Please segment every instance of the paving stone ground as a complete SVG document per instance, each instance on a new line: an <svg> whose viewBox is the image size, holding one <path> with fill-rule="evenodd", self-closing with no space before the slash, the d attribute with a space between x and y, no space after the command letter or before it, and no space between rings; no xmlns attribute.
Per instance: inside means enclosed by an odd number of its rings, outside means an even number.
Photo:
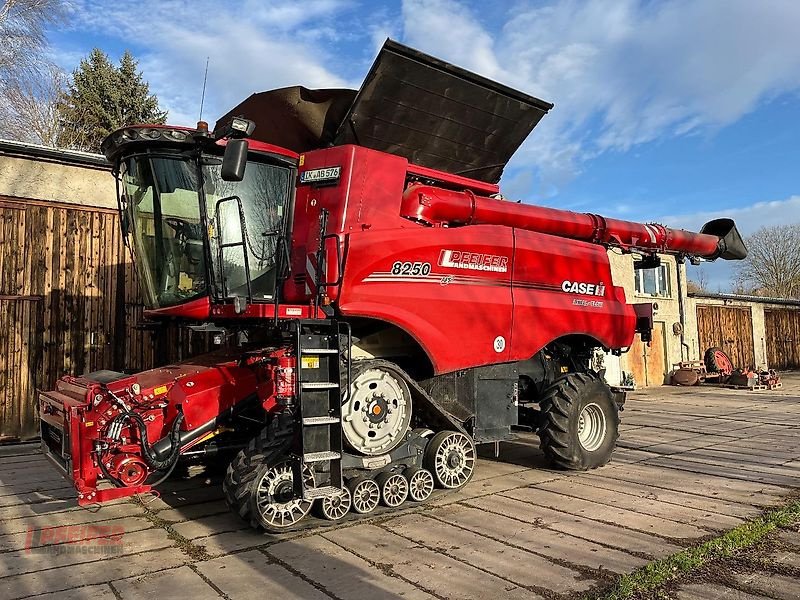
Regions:
<svg viewBox="0 0 800 600"><path fill-rule="evenodd" d="M35 445L0 446L0 598L95 599L190 597L194 599L271 597L312 599L389 598L569 598L604 589L614 577L733 527L798 491L800 480L800 374L785 376L783 390L754 392L710 388L660 388L632 394L623 414L619 447L611 464L590 473L567 473L548 470L533 435L501 445L499 458L487 446L471 483L465 489L395 513L274 538L253 532L228 512L221 498L219 478L199 473L187 479L169 481L159 497L125 500L89 510L77 506L70 486L46 462ZM800 532L784 531L758 566L683 584L668 593L680 599L800 598ZM45 529L63 526L83 543L54 544ZM106 528L121 532L120 544L98 544Z"/></svg>

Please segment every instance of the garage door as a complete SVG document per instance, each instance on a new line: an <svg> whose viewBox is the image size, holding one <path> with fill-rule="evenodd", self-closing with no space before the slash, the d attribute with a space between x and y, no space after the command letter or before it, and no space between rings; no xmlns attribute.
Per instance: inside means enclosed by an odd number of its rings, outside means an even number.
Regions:
<svg viewBox="0 0 800 600"><path fill-rule="evenodd" d="M780 309L782 310L765 310L765 329L768 367L781 370L800 368L800 311L794 310Z"/></svg>
<svg viewBox="0 0 800 600"><path fill-rule="evenodd" d="M653 322L652 340L648 345L642 342L638 334L626 356L626 367L632 374L637 387L659 386L666 382L667 367L666 363L664 322Z"/></svg>
<svg viewBox="0 0 800 600"><path fill-rule="evenodd" d="M723 349L730 357L734 366L738 368L755 367L752 321L752 315L749 307L739 307L704 305L697 305L697 312L699 347L701 358L709 347L718 347Z"/></svg>

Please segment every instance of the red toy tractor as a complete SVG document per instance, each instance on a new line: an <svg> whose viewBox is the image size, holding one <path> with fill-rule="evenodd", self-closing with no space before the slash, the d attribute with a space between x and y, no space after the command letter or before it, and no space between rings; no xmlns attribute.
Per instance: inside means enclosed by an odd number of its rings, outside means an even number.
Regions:
<svg viewBox="0 0 800 600"><path fill-rule="evenodd" d="M137 267L150 319L177 319L215 334L221 349L184 362L131 375L108 371L65 377L40 397L43 449L74 483L83 505L146 492L170 474L181 456L233 452L223 487L230 508L255 526L274 532L294 529L315 505L322 518L333 519L428 499L436 488L457 489L469 482L476 464L476 444L509 439L520 424L538 432L545 455L559 468L582 470L605 465L614 450L623 396L590 367L593 350L625 351L637 332L647 341L653 321L651 304L627 305L624 291L612 281L607 248L644 255L644 265L656 266L659 252L686 257L742 259L747 253L732 220L713 220L696 233L510 202L500 198L497 183L509 158L552 105L387 40L360 90L310 90L294 87L253 95L220 121L212 134L207 127L129 126L112 133L102 145L117 174L122 228Z"/></svg>

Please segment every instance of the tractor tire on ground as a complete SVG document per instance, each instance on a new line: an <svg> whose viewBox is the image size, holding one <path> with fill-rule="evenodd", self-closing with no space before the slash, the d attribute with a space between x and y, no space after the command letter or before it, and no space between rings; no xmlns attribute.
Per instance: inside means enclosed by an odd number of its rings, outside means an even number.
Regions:
<svg viewBox="0 0 800 600"><path fill-rule="evenodd" d="M570 470L587 470L599 467L609 462L618 438L619 417L618 409L609 386L597 375L592 373L570 373L554 381L543 393L540 403L543 420L539 433L541 449L555 467Z"/></svg>
<svg viewBox="0 0 800 600"><path fill-rule="evenodd" d="M727 376L732 374L734 370L733 364L731 359L721 348L715 347L711 347L706 350L704 357L704 361L707 371L713 373L721 373Z"/></svg>
<svg viewBox="0 0 800 600"><path fill-rule="evenodd" d="M292 483L291 464L284 458L292 442L293 433L291 423L287 423L280 417L276 417L246 448L240 451L228 467L223 484L223 490L226 502L232 511L252 526L273 533L285 532L307 515L313 502L298 499L290 500ZM307 480L307 485L313 486L313 473L307 471L304 476Z"/></svg>

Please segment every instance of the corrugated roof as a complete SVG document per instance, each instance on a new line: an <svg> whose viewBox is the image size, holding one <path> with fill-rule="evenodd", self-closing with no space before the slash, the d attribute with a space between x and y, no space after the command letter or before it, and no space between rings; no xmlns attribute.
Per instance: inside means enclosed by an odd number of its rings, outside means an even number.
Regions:
<svg viewBox="0 0 800 600"><path fill-rule="evenodd" d="M83 166L94 168L110 169L111 166L103 155L79 151L61 149L35 144L10 140L0 139L0 155L4 155L42 160L64 164Z"/></svg>
<svg viewBox="0 0 800 600"><path fill-rule="evenodd" d="M725 293L694 292L688 294L689 297L728 300L784 305L795 306L800 306L800 300L796 299L758 296L737 294Z"/></svg>

